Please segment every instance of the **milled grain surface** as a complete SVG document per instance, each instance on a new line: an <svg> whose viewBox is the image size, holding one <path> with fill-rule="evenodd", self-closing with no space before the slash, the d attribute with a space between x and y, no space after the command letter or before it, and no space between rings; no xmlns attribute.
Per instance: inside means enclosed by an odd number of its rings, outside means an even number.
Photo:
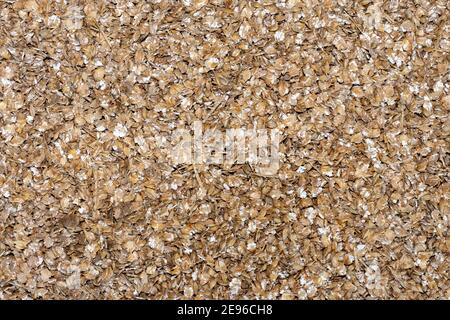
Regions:
<svg viewBox="0 0 450 320"><path fill-rule="evenodd" d="M445 299L450 296L448 254L449 181L449 13L447 1L403 0L378 1L318 0L256 1L227 0L141 1L73 1L20 0L0 2L0 299L136 299L186 298L277 299ZM205 126L218 129L259 127L281 130L280 169L270 177L258 175L251 165L172 165L157 141L170 141L174 128L191 126L198 119Z"/></svg>

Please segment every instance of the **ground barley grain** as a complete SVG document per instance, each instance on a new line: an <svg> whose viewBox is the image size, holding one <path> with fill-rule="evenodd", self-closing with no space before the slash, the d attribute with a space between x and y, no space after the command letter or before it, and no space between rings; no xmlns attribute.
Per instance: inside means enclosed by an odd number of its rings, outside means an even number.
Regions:
<svg viewBox="0 0 450 320"><path fill-rule="evenodd" d="M448 2L441 0L403 0L381 1L318 0L254 1L228 0L80 1L20 0L0 3L0 299L133 299L188 298L277 299L445 299L450 296L448 257L449 245L449 68L450 32ZM236 128L279 129L279 171L262 175L252 163L217 164L193 163L175 165L169 161L167 149L177 128L191 129L195 121L201 121L205 129L224 130Z"/></svg>

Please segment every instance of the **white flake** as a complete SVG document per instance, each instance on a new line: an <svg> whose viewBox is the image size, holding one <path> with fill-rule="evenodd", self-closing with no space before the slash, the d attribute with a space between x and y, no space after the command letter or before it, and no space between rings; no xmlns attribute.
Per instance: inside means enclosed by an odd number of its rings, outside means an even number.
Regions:
<svg viewBox="0 0 450 320"><path fill-rule="evenodd" d="M122 138L126 136L128 132L128 130L123 124L119 123L118 123L115 128L113 133L115 137Z"/></svg>
<svg viewBox="0 0 450 320"><path fill-rule="evenodd" d="M276 41L279 42L280 42L284 41L285 37L285 35L283 31L277 31L274 36Z"/></svg>

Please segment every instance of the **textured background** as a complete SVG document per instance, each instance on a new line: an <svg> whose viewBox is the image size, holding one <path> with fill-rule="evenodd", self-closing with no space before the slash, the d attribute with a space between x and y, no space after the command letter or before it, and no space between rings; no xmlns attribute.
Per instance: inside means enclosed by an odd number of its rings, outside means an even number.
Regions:
<svg viewBox="0 0 450 320"><path fill-rule="evenodd" d="M352 298L419 299L450 297L448 273L449 156L449 13L447 1L344 1L239 1L235 0L135 1L18 1L0 2L0 299L48 298L128 299L137 298L191 298L348 299ZM189 127L198 119L205 128L277 128L282 133L280 171L269 177L258 175L251 165L172 165L156 140L170 141L174 128Z"/></svg>

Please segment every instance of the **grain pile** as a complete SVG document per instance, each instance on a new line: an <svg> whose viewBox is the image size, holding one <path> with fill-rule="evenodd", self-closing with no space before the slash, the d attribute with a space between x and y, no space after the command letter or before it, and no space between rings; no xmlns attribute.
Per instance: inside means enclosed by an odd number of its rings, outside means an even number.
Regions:
<svg viewBox="0 0 450 320"><path fill-rule="evenodd" d="M449 62L450 39L448 2L443 0L338 1L296 0L73 1L19 0L0 3L0 299L61 298L112 299L208 298L323 299L424 299L449 297L448 236ZM241 127L276 128L281 131L280 168L273 176L259 176L251 165L172 165L157 141L170 141L174 128L190 126L196 120L219 130Z"/></svg>

